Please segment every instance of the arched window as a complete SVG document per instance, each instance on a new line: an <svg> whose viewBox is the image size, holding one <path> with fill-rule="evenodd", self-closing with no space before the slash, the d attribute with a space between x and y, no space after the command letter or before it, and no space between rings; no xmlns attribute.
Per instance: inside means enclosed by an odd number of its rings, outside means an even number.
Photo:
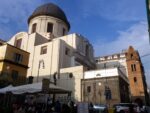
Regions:
<svg viewBox="0 0 150 113"><path fill-rule="evenodd" d="M131 59L133 59L133 54L130 55Z"/></svg>
<svg viewBox="0 0 150 113"><path fill-rule="evenodd" d="M131 68L132 72L135 71L136 71L136 64L131 64Z"/></svg>
<svg viewBox="0 0 150 113"><path fill-rule="evenodd" d="M66 33L66 31L64 27L62 30L63 37Z"/></svg>
<svg viewBox="0 0 150 113"><path fill-rule="evenodd" d="M47 32L51 32L52 34L53 30L53 24L49 22L48 21L47 28Z"/></svg>
<svg viewBox="0 0 150 113"><path fill-rule="evenodd" d="M18 48L21 48L22 38L21 39L17 39L15 42L15 46Z"/></svg>
<svg viewBox="0 0 150 113"><path fill-rule="evenodd" d="M138 82L137 81L137 78L135 76L134 78L134 83Z"/></svg>
<svg viewBox="0 0 150 113"><path fill-rule="evenodd" d="M37 24L35 22L32 26L32 32L30 33L35 33L36 31Z"/></svg>

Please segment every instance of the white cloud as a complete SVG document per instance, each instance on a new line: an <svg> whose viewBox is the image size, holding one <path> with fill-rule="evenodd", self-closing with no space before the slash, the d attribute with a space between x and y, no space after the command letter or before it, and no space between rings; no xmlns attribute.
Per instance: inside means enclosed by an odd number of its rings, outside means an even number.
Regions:
<svg viewBox="0 0 150 113"><path fill-rule="evenodd" d="M41 0L4 0L6 1L1 1L0 6L0 38L2 38L6 40L10 38L10 36L14 35L17 32L21 30L26 30L27 28L27 20L30 15L37 6L43 3L43 1Z"/></svg>
<svg viewBox="0 0 150 113"><path fill-rule="evenodd" d="M124 49L127 49L129 45L132 45L135 49L139 51L140 56L150 53L150 47L148 33L147 23L142 21L143 22L139 22L131 26L131 27L124 31L118 31L118 35L119 34L116 40L110 42L106 42L99 40L101 41L96 41L96 43L94 45L95 51L97 56L101 55L102 56L111 54L120 52ZM148 81L150 81L150 74L149 76L150 68L150 56L146 56L148 57L143 57L141 58L143 62L145 69Z"/></svg>
<svg viewBox="0 0 150 113"><path fill-rule="evenodd" d="M14 1L10 0L7 0L3 1L0 5L0 18L1 16L0 22L5 22L5 19L7 19L7 22L12 21L19 21L18 23L23 21L27 18L25 17L29 14L26 12L28 12L32 9L32 5L34 7L36 5L35 0L31 1L32 0L19 1L21 0L12 0Z"/></svg>
<svg viewBox="0 0 150 113"><path fill-rule="evenodd" d="M7 40L12 36L18 32L23 30L27 30L27 24L28 26L27 22L28 18L32 13L38 6L47 2L53 2L55 1L56 3L56 0L49 0L51 1L47 0L4 0L0 1L0 38L1 38L5 40Z"/></svg>
<svg viewBox="0 0 150 113"><path fill-rule="evenodd" d="M150 53L150 47L149 43L148 32L147 23L142 21L143 22L139 22L131 26L131 27L124 31L118 31L118 37L116 38L114 37L116 40L109 42L96 41L95 46L95 51L97 52L96 55L109 54L116 52L121 51L124 49L128 48L129 45L133 45L136 49L138 49L141 55L143 55L147 53ZM105 53L101 51L105 50Z"/></svg>

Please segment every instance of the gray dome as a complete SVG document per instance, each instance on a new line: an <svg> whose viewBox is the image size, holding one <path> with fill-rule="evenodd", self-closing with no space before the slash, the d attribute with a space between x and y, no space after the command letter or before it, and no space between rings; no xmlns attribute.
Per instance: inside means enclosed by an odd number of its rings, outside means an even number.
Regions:
<svg viewBox="0 0 150 113"><path fill-rule="evenodd" d="M69 29L70 29L70 25L67 19L65 14L62 10L62 9L59 8L59 7L52 3L49 3L42 5L35 9L31 16L28 18L28 23L31 22L29 21L35 17L44 15L49 16L51 16L62 20L67 24L68 28Z"/></svg>

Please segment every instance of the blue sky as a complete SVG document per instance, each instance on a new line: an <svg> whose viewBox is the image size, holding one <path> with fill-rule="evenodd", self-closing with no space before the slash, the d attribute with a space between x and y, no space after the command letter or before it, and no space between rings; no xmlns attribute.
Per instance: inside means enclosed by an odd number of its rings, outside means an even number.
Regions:
<svg viewBox="0 0 150 113"><path fill-rule="evenodd" d="M93 44L95 51L95 55L98 56L108 55L114 53L120 52L124 49L127 49L129 45L133 45L139 52L141 56L150 53L150 48L148 36L148 30L145 0L7 0L3 0L0 4L0 38L6 40L10 38L18 32L23 31L27 31L27 20L35 8L40 5L48 2L52 2L56 4L63 9L66 14L71 25L70 34L75 32L81 34L87 38ZM150 65L149 56L145 57L142 57L143 65L144 63L146 73L146 77L150 80Z"/></svg>

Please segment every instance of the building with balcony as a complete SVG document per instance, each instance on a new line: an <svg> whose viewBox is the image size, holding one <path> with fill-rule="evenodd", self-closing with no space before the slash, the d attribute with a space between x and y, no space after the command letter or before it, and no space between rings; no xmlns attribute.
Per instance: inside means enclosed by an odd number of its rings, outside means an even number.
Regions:
<svg viewBox="0 0 150 113"><path fill-rule="evenodd" d="M10 84L14 85L18 85L25 84L26 82L26 78L28 66L29 53L25 51L15 47L6 43L4 43L4 44L0 46L0 87L2 87L6 86Z"/></svg>

